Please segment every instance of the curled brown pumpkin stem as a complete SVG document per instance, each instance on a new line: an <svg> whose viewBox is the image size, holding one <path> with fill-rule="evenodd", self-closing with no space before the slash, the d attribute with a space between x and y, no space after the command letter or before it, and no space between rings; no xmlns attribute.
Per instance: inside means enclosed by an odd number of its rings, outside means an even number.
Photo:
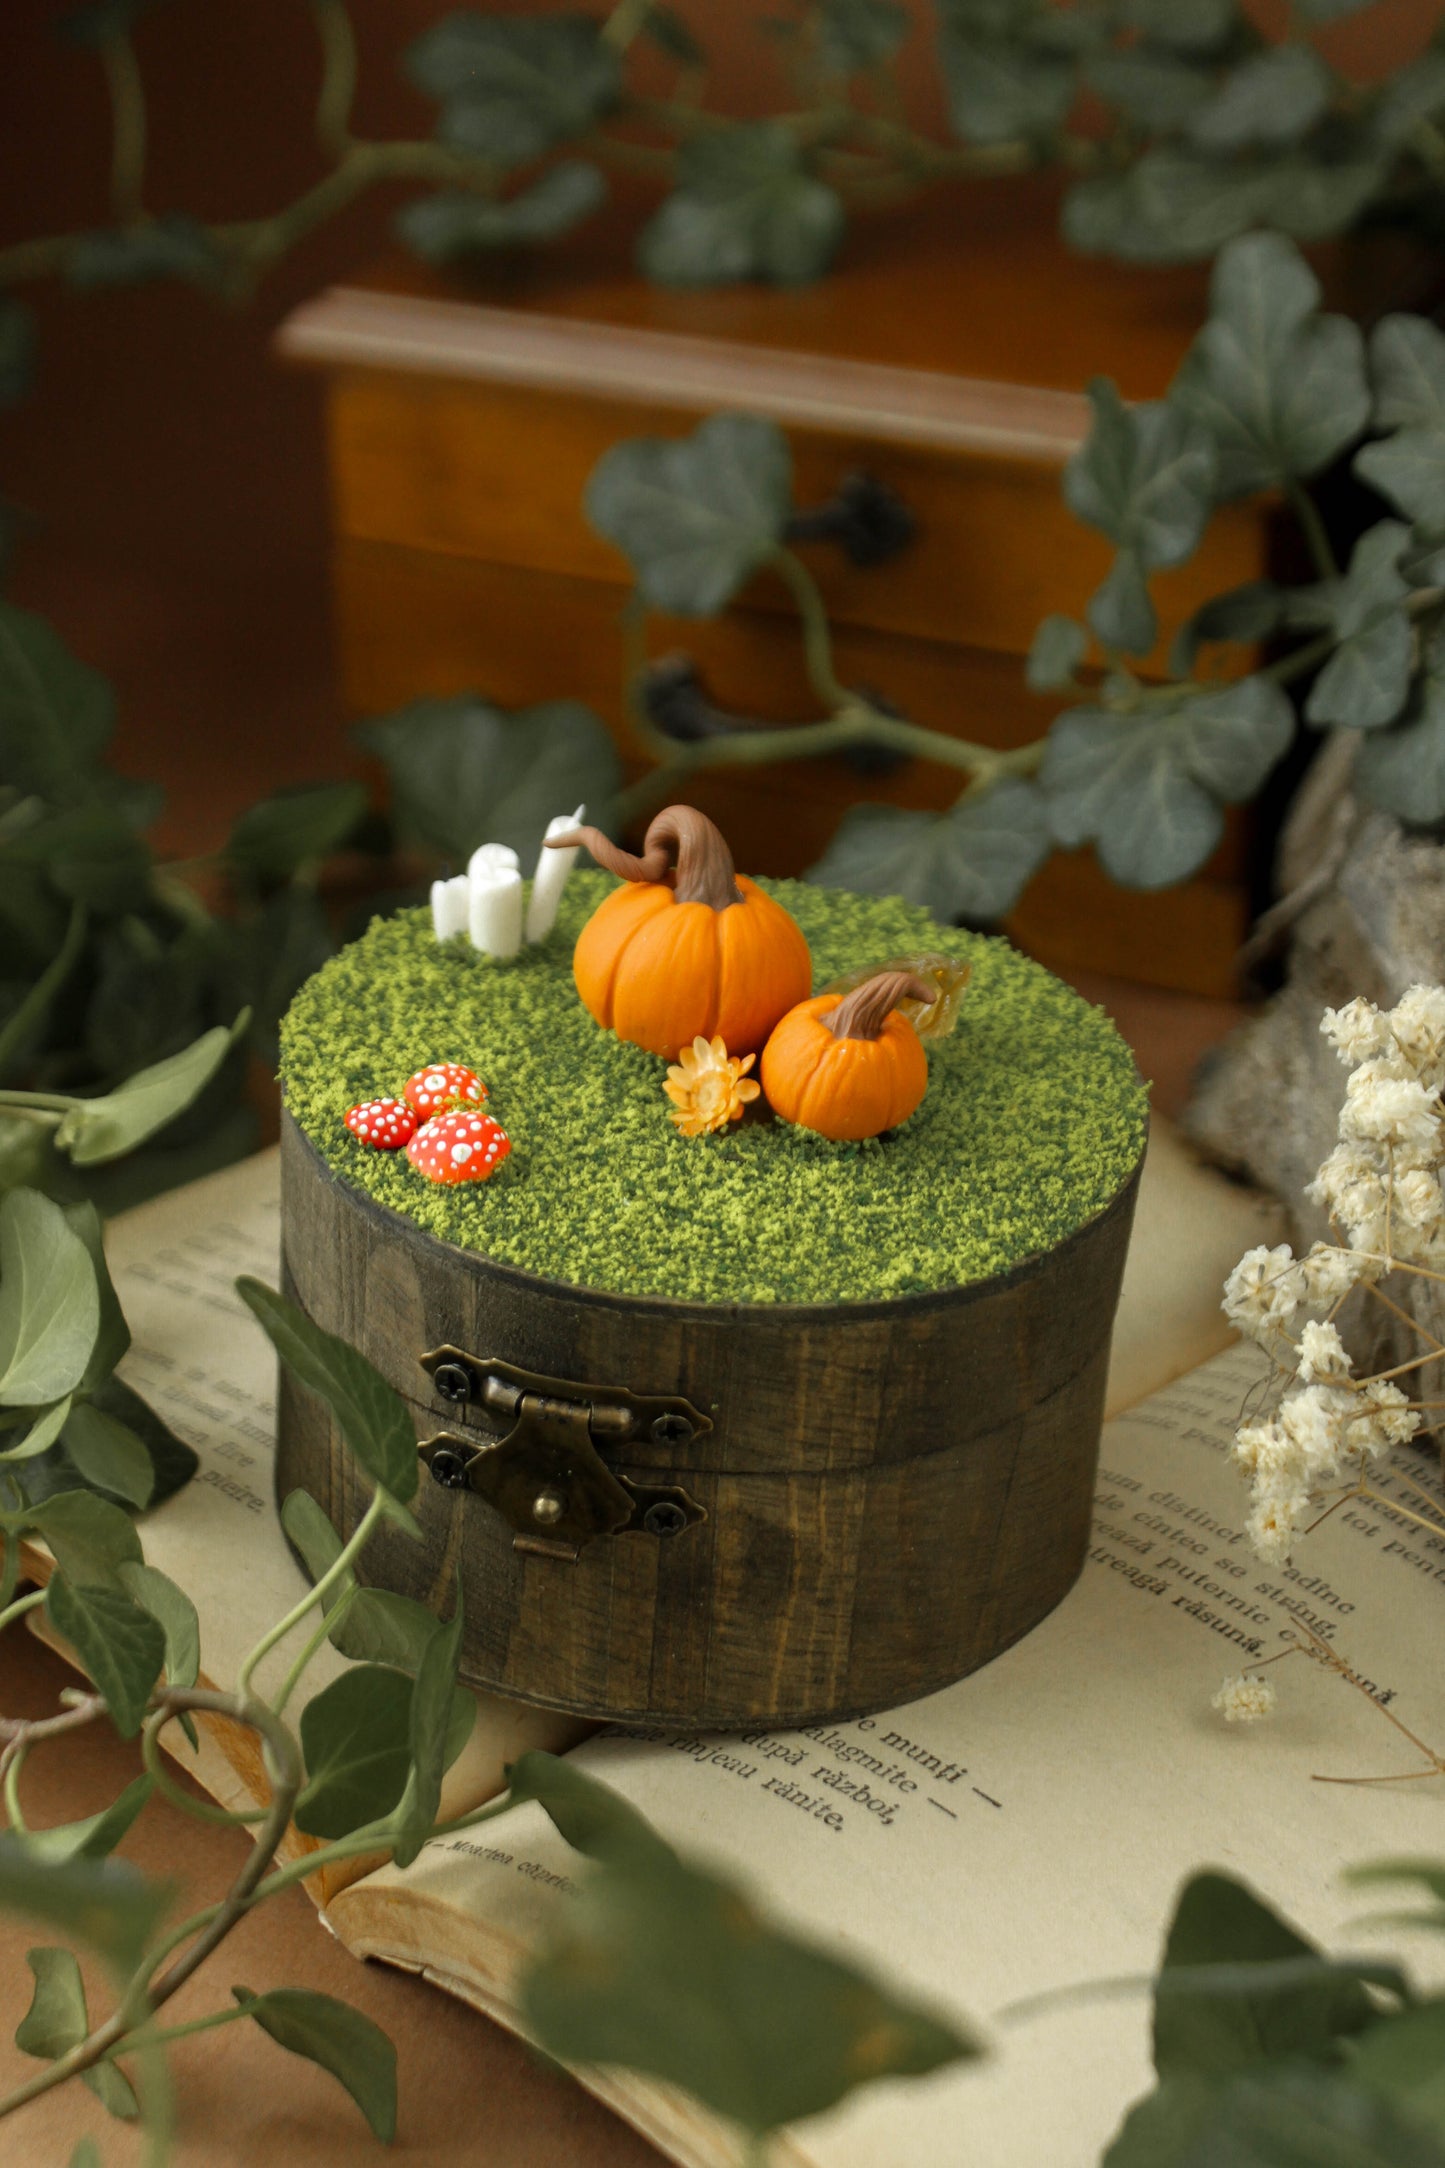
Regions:
<svg viewBox="0 0 1445 2168"><path fill-rule="evenodd" d="M744 900L736 884L733 860L725 839L715 825L696 808L676 804L658 811L648 826L641 857L621 849L594 827L582 826L546 841L550 849L584 845L602 867L632 882L661 883L671 878L678 902L700 901L719 911Z"/></svg>
<svg viewBox="0 0 1445 2168"><path fill-rule="evenodd" d="M882 972L865 981L842 999L836 1008L820 1016L818 1020L838 1038L876 1040L890 1012L904 999L915 999L931 1005L937 997L937 990L912 973L900 971Z"/></svg>

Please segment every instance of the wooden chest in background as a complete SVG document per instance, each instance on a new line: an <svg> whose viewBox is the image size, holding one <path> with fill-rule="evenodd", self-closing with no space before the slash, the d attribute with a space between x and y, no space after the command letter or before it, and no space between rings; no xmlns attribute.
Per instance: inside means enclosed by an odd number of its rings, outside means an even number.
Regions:
<svg viewBox="0 0 1445 2168"><path fill-rule="evenodd" d="M1206 309L1202 270L1135 271L1071 258L1058 240L1053 192L1031 185L971 188L861 224L833 275L810 289L666 293L645 285L630 269L631 214L465 285L392 265L306 305L282 328L282 352L327 370L337 609L345 699L360 714L471 688L508 706L573 695L606 717L632 774L644 765L624 715L619 617L631 581L627 563L585 523L581 492L598 457L623 436L684 433L719 409L765 413L789 429L799 504L824 502L848 472L863 470L896 490L917 518L917 539L892 563L861 571L824 543L805 547L833 618L838 672L922 723L1003 747L1037 737L1063 702L1028 692L1022 662L1039 620L1053 610L1078 614L1110 562L1108 542L1073 519L1060 499L1060 469L1088 428L1087 381L1106 373L1132 398L1161 394ZM1087 852L1056 856L1031 885L1008 930L1042 960L1210 994L1227 993L1247 916L1248 819L1236 816L1215 859L1186 887L1146 896L1117 889ZM741 865L769 873L797 873L819 857L846 805L861 798L941 808L957 793L958 773L917 761L880 778L833 757L694 779L688 793L725 828ZM688 650L723 707L787 723L816 717L790 597L777 578L763 574L723 620L656 623L652 651ZM1166 631L1204 597L1265 571L1269 535L1257 510L1221 513L1194 562L1158 582Z"/></svg>

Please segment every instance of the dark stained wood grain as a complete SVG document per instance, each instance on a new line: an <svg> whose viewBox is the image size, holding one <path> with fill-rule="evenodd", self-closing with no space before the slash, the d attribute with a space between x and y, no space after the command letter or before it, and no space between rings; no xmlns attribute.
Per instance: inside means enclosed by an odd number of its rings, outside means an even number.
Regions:
<svg viewBox="0 0 1445 2168"><path fill-rule="evenodd" d="M360 1347L411 1405L420 1440L446 1429L493 1439L511 1424L437 1397L419 1358L442 1343L577 1382L685 1395L714 1425L680 1449L648 1442L605 1449L609 1465L625 1479L683 1484L708 1517L671 1539L631 1531L585 1545L574 1562L516 1552L510 1527L482 1498L424 1481L415 1504L424 1544L387 1529L367 1552L367 1575L442 1608L459 1570L468 1614L462 1672L471 1683L534 1702L628 1722L725 1729L834 1719L913 1699L985 1663L1047 1614L1071 1586L1084 1560L1110 1336L1137 1186L1137 1172L1105 1211L1058 1248L984 1285L861 1305L722 1306L614 1296L541 1279L444 1244L340 1182L288 1117L282 1129L286 1285L317 1323ZM368 1495L322 1405L282 1377L278 1489L308 1488L343 1532L355 1527Z"/></svg>

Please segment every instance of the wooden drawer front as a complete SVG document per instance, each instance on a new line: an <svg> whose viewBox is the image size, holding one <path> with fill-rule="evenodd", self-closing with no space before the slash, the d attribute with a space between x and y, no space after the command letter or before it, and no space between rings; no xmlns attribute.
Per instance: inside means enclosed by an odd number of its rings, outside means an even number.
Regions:
<svg viewBox="0 0 1445 2168"><path fill-rule="evenodd" d="M336 551L336 595L345 698L355 712L375 714L421 698L474 690L510 708L564 695L583 699L609 721L630 776L648 765L622 711L618 589L601 583L349 540ZM1232 959L1245 930L1245 826L1236 818L1202 876L1179 889L1148 896L1116 888L1087 853L1054 857L1031 886L1010 929L1040 959L1218 996L1233 992ZM774 874L798 874L820 857L845 808L861 799L912 807L944 807L956 795L962 779L936 763L911 762L887 775L865 777L841 757L763 767L747 775L704 770L688 782L685 795L720 823L744 866ZM847 627L838 641L838 668L845 681L875 685L918 721L1005 747L1038 737L1058 703L1029 694L1014 658ZM715 696L733 708L783 721L816 714L792 629L765 612L740 609L721 622L665 622L661 646L684 645L698 658Z"/></svg>
<svg viewBox="0 0 1445 2168"><path fill-rule="evenodd" d="M340 536L593 579L620 590L629 584L627 561L590 529L580 508L587 477L605 449L625 436L687 434L696 419L675 408L428 377L342 371L329 392L334 518ZM862 467L898 491L920 522L916 544L890 565L859 571L826 545L807 552L836 622L1023 656L1041 619L1054 610L1079 613L1111 562L1108 542L1077 522L1062 503L1058 465L798 430L792 432L799 503L824 501L845 473ZM1207 597L1266 571L1267 533L1258 510L1236 505L1220 512L1195 560L1157 583L1162 621L1172 626ZM775 575L763 574L747 592L750 606L793 614L790 596Z"/></svg>

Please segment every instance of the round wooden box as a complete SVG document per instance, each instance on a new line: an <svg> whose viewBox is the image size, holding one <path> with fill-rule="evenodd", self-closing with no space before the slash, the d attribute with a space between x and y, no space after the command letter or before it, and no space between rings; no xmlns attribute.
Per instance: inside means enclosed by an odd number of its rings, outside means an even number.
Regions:
<svg viewBox="0 0 1445 2168"><path fill-rule="evenodd" d="M598 1293L513 1269L442 1242L339 1180L288 1116L282 1132L285 1291L320 1325L358 1346L411 1405L427 1470L414 1507L425 1543L387 1527L367 1548L364 1576L444 1610L459 1567L467 1612L461 1675L475 1687L591 1717L689 1729L793 1726L856 1715L924 1695L983 1665L1038 1623L1069 1591L1085 1558L1110 1339L1138 1182L1138 1166L1105 1209L1059 1246L986 1283L872 1303L720 1305ZM322 1404L281 1374L277 1491L305 1487L344 1534L355 1526L367 1496Z"/></svg>

